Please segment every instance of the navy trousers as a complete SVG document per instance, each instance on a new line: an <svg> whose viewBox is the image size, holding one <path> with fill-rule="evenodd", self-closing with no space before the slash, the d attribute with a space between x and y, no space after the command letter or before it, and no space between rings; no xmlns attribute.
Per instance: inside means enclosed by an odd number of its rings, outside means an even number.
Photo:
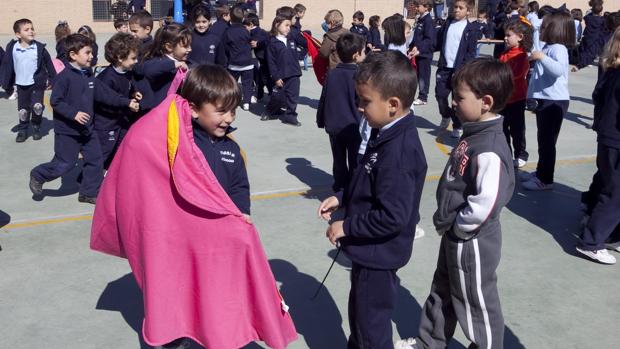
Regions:
<svg viewBox="0 0 620 349"><path fill-rule="evenodd" d="M358 161L357 159L361 138L358 125L352 124L337 134L329 136L333 159L333 172L334 182L332 189L336 192L343 190L349 182L354 169L357 165Z"/></svg>
<svg viewBox="0 0 620 349"><path fill-rule="evenodd" d="M264 88L266 87L269 95L271 95L273 88L273 83L271 79L269 71L266 60L257 60L257 64L254 71L254 80L256 87L256 97L261 100L264 96Z"/></svg>
<svg viewBox="0 0 620 349"><path fill-rule="evenodd" d="M79 194L90 197L96 197L103 179L103 165L101 149L97 134L94 132L88 135L83 135L77 136L71 135L55 134L54 139L54 157L50 162L39 165L31 171L31 175L39 181L48 182L56 179L70 172L76 166L80 152L82 153L84 163L82 172L83 179L80 185Z"/></svg>
<svg viewBox="0 0 620 349"><path fill-rule="evenodd" d="M120 127L120 126L110 130L95 130L101 149L103 165L103 168L107 170L108 169L119 146L127 131L128 130Z"/></svg>
<svg viewBox="0 0 620 349"><path fill-rule="evenodd" d="M243 104L249 104L251 100L253 94L254 74L253 68L249 70L241 71L229 70L229 71L236 81L241 77L241 84L242 92L243 96L242 101Z"/></svg>
<svg viewBox="0 0 620 349"><path fill-rule="evenodd" d="M416 59L418 79L419 87L419 91L418 98L423 101L427 101L429 92L431 71L431 66L432 58L421 57L417 57Z"/></svg>
<svg viewBox="0 0 620 349"><path fill-rule="evenodd" d="M444 118L450 118L453 124L453 128L461 128L462 124L460 120L456 116L450 102L449 97L452 91L452 84L451 82L454 69L448 68L438 68L436 75L435 97L438 103L440 115Z"/></svg>
<svg viewBox="0 0 620 349"><path fill-rule="evenodd" d="M17 85L18 99L18 111L19 123L17 129L18 131L26 131L31 120L32 122L33 128L38 129L42 122L42 116L44 109L43 99L44 97L44 89L34 85L22 86Z"/></svg>
<svg viewBox="0 0 620 349"><path fill-rule="evenodd" d="M397 298L399 279L396 274L396 270L382 270L368 269L354 262L351 271L351 286L348 307L350 330L351 334L348 341L347 349L393 349L392 334L392 317Z"/></svg>
<svg viewBox="0 0 620 349"><path fill-rule="evenodd" d="M292 77L284 79L284 85L283 90L285 95L286 103L285 101L286 110L281 120L291 123L295 123L299 120L297 118L298 114L296 111L300 90L300 77Z"/></svg>
<svg viewBox="0 0 620 349"><path fill-rule="evenodd" d="M511 147L513 151L515 159L521 159L527 161L529 157L529 154L526 150L525 117L525 108L526 100L523 100L508 104L500 113L504 118L503 123L503 130L507 140L509 147Z"/></svg>
<svg viewBox="0 0 620 349"><path fill-rule="evenodd" d="M570 101L559 101L538 99L538 106L536 110L537 138L538 144L538 150L539 158L537 166L536 175L541 182L546 184L550 184L554 182L554 171L556 159L556 145L563 119L567 112Z"/></svg>

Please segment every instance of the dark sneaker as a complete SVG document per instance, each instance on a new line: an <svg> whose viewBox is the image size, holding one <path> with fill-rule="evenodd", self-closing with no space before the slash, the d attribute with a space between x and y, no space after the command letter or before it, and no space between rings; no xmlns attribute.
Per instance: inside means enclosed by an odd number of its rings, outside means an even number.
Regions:
<svg viewBox="0 0 620 349"><path fill-rule="evenodd" d="M19 131L16 137L16 142L19 143L25 142L27 136L26 132L22 131Z"/></svg>
<svg viewBox="0 0 620 349"><path fill-rule="evenodd" d="M38 180L33 176L31 174L30 178L29 187L31 191L34 195L41 195L43 191L42 185L43 187L44 182Z"/></svg>
<svg viewBox="0 0 620 349"><path fill-rule="evenodd" d="M281 121L285 124L297 127L303 126L302 125L299 121L295 120L292 120L284 119Z"/></svg>
<svg viewBox="0 0 620 349"><path fill-rule="evenodd" d="M265 121L274 120L276 117L271 116L269 113L265 113L263 114L262 114L260 119L261 121Z"/></svg>
<svg viewBox="0 0 620 349"><path fill-rule="evenodd" d="M96 197L90 197L83 195L80 194L78 197L78 201L84 203L94 204L93 205L96 203Z"/></svg>
<svg viewBox="0 0 620 349"><path fill-rule="evenodd" d="M33 130L32 139L36 141L41 139L42 137L41 133L39 128L33 128Z"/></svg>

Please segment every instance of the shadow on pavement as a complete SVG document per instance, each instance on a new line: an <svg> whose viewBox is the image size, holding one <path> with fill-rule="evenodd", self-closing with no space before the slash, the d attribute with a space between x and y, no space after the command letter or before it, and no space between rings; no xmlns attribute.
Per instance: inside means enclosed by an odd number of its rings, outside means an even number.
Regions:
<svg viewBox="0 0 620 349"><path fill-rule="evenodd" d="M568 112L565 117L565 119L571 121L575 123L583 126L586 128L591 129L592 127L593 117L583 116L585 115L577 114L572 112Z"/></svg>
<svg viewBox="0 0 620 349"><path fill-rule="evenodd" d="M304 196L305 198L312 199L317 199L321 201L333 194L331 187L333 180L332 175L318 168L314 167L310 161L304 158L288 158L285 160L287 163L286 170L291 174L311 188Z"/></svg>
<svg viewBox="0 0 620 349"><path fill-rule="evenodd" d="M299 105L305 105L311 107L309 108L317 109L319 104L319 100L310 98L304 96L300 96L297 101Z"/></svg>
<svg viewBox="0 0 620 349"><path fill-rule="evenodd" d="M577 101L589 104L593 104L593 102L591 98L586 98L578 96L570 96L570 100L573 101Z"/></svg>

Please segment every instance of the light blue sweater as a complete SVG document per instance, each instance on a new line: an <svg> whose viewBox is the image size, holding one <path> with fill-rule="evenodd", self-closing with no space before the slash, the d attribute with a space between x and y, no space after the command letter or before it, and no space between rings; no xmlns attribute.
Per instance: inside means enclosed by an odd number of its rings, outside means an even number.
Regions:
<svg viewBox="0 0 620 349"><path fill-rule="evenodd" d="M528 98L544 99L549 100L569 100L570 96L568 88L569 60L567 48L563 45L559 44L548 44L543 47L542 51L545 55L544 59L536 61L530 81L528 91Z"/></svg>

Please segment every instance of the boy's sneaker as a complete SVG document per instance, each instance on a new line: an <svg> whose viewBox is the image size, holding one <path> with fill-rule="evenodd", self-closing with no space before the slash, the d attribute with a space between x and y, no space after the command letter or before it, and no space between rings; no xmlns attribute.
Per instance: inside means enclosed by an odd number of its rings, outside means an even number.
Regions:
<svg viewBox="0 0 620 349"><path fill-rule="evenodd" d="M514 167L516 168L520 168L524 167L527 163L528 162L522 159L518 158L518 159L513 160Z"/></svg>
<svg viewBox="0 0 620 349"><path fill-rule="evenodd" d="M31 191L34 195L41 195L43 191L43 186L44 182L38 180L33 176L31 174L30 178L29 187Z"/></svg>
<svg viewBox="0 0 620 349"><path fill-rule="evenodd" d="M461 128L454 128L451 133L451 137L454 138L458 139L462 137L463 132Z"/></svg>
<svg viewBox="0 0 620 349"><path fill-rule="evenodd" d="M584 250L576 246L576 251L587 257L591 259L600 263L605 264L611 265L616 263L616 260L614 256L610 255L606 249L596 250L594 251Z"/></svg>
<svg viewBox="0 0 620 349"><path fill-rule="evenodd" d="M414 338L406 338L408 339L403 339L399 340L394 343L394 349L414 349L414 344L415 346L416 342Z"/></svg>
<svg viewBox="0 0 620 349"><path fill-rule="evenodd" d="M440 122L439 128L443 130L447 129L450 124L451 120L450 118L442 118L441 123Z"/></svg>
<svg viewBox="0 0 620 349"><path fill-rule="evenodd" d="M418 225L416 225L415 231L414 240L423 237L425 235L425 231Z"/></svg>
<svg viewBox="0 0 620 349"><path fill-rule="evenodd" d="M242 109L245 111L249 111L250 105L249 103L245 103L242 105Z"/></svg>
<svg viewBox="0 0 620 349"><path fill-rule="evenodd" d="M416 99L413 103L413 105L426 105L427 103L427 101L422 100L418 98L419 99Z"/></svg>
<svg viewBox="0 0 620 349"><path fill-rule="evenodd" d="M26 138L27 140L27 136L26 132L22 131L19 131L17 134L16 138L16 142L19 143L25 142Z"/></svg>
<svg viewBox="0 0 620 349"><path fill-rule="evenodd" d="M16 100L18 96L17 95L17 91L16 88L8 99L11 100Z"/></svg>
<svg viewBox="0 0 620 349"><path fill-rule="evenodd" d="M552 190L553 188L553 183L549 184L544 184L546 183L541 182L539 178L535 176L532 177L532 178L526 181L521 183L521 184L523 188L531 191L535 191Z"/></svg>
<svg viewBox="0 0 620 349"><path fill-rule="evenodd" d="M78 201L83 203L96 204L96 197L91 197L80 194L78 197Z"/></svg>
<svg viewBox="0 0 620 349"><path fill-rule="evenodd" d="M40 134L40 129L38 127L34 127L33 130L32 139L36 141L41 139L42 137L41 132Z"/></svg>
<svg viewBox="0 0 620 349"><path fill-rule="evenodd" d="M258 101L257 97L256 96L252 96L251 99L250 103L252 104L256 104Z"/></svg>
<svg viewBox="0 0 620 349"><path fill-rule="evenodd" d="M608 250L611 250L620 253L620 241L613 243L606 243L605 246Z"/></svg>

